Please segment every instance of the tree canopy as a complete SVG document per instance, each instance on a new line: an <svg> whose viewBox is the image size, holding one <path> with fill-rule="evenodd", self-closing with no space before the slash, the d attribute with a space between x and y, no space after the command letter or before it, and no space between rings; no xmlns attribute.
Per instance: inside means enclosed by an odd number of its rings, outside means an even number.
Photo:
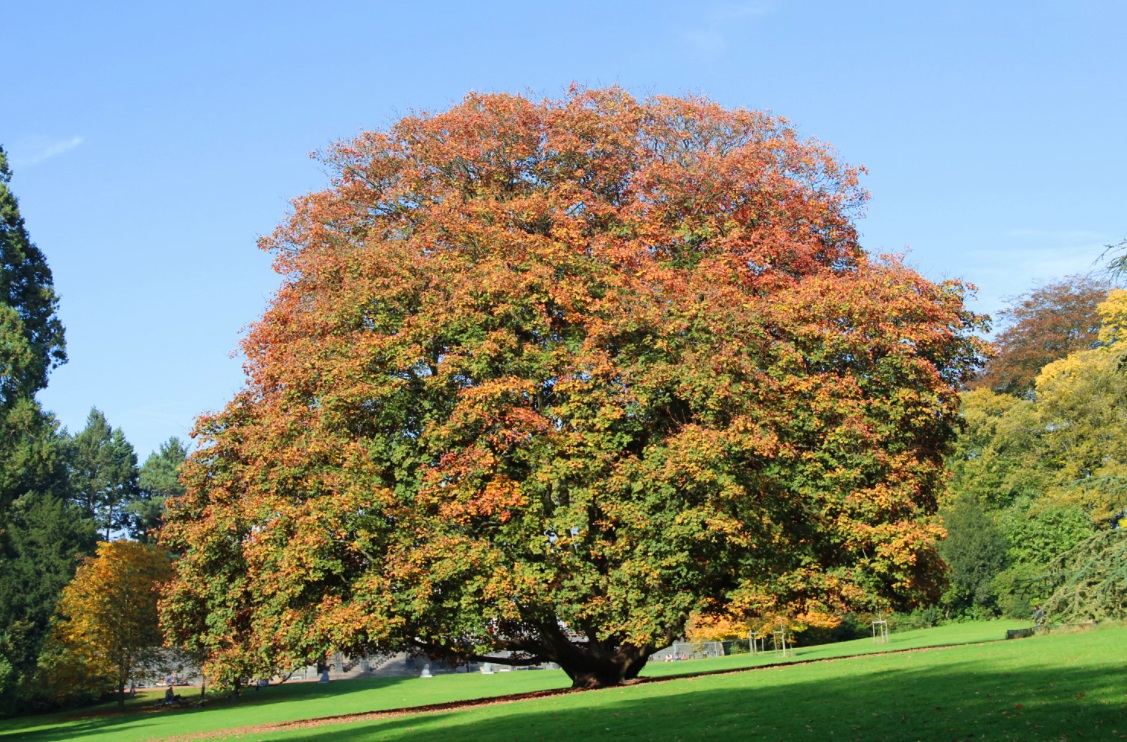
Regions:
<svg viewBox="0 0 1127 742"><path fill-rule="evenodd" d="M171 576L170 555L156 547L129 541L99 542L96 556L88 558L62 592L58 607L59 618L53 634L53 673L63 677L53 679L54 686L68 693L90 690L96 693L110 688L117 692L119 707L124 707L126 685L148 671L158 671L168 654L161 649L164 642L158 623L157 608L157 587Z"/></svg>
<svg viewBox="0 0 1127 742"><path fill-rule="evenodd" d="M573 91L562 100L535 102L513 95L471 95L447 113L414 116L333 147L321 157L336 174L331 187L296 200L292 217L264 242L283 278L278 294L244 341L248 385L221 412L199 419L200 447L184 467L187 494L169 500L162 542L181 555L161 609L165 628L187 649L208 650L212 674L245 677L307 662L332 650L407 648L460 660L488 657L511 664L557 661L579 687L614 683L635 676L651 652L681 635L691 613L798 614L910 603L940 589L939 528L930 521L957 415L957 391L979 361L978 318L964 309L962 284L929 282L893 258L873 258L860 247L852 219L865 200L856 169L839 164L825 145L802 139L782 119L693 99L635 99L619 89Z"/></svg>
<svg viewBox="0 0 1127 742"><path fill-rule="evenodd" d="M1110 287L1105 281L1086 275L1075 275L1040 287L1010 300L1010 305L999 314L1004 326L996 339L997 355L989 361L982 376L974 381L974 386L1022 396L1032 392L1035 379L1043 367L1076 351L1090 349L1096 344L1100 323L1097 306L1105 298Z"/></svg>
<svg viewBox="0 0 1127 742"><path fill-rule="evenodd" d="M61 436L56 420L42 410L34 395L45 387L50 370L66 360L63 327L56 314L57 299L45 257L30 240L15 197L10 188L11 175L5 151L0 146L0 714L32 707L37 662L59 592L77 567L77 555L93 546L93 531L65 501L69 491Z"/></svg>
<svg viewBox="0 0 1127 742"><path fill-rule="evenodd" d="M113 428L100 410L93 408L88 415L86 427L67 441L71 483L74 501L86 517L95 521L105 540L109 540L113 532L131 526L131 518L127 506L137 498L137 457L132 445L126 440L121 428Z"/></svg>
<svg viewBox="0 0 1127 742"><path fill-rule="evenodd" d="M1032 393L1020 397L981 388L963 394L961 412L965 426L948 460L952 473L949 498L955 503L970 500L985 509L987 526L956 518L945 523L956 542L977 543L995 523L1008 541L1007 557L1011 567L1002 572L998 560L984 560L977 568L962 559L960 568L966 573L998 572L995 587L1010 614L1022 615L1025 607L1048 598L1052 583L1042 578L1061 568L1061 555L1105 531L1119 526L1127 507L1127 432L1122 413L1127 395L1127 292L1113 288L1095 310L1097 333L1084 347L1046 364L1036 376ZM975 594L979 607L990 607L995 601L985 588ZM1071 596L1078 600L1089 593L1081 591ZM964 579L953 575L953 583Z"/></svg>
<svg viewBox="0 0 1127 742"><path fill-rule="evenodd" d="M1007 566L1007 544L1005 538L976 500L968 498L955 502L944 514L943 520L949 536L941 543L941 554L950 570L950 587L943 601L958 608L974 605L992 607L994 596L992 583L995 576Z"/></svg>
<svg viewBox="0 0 1127 742"><path fill-rule="evenodd" d="M1127 445L1127 431L1121 413L1127 394L1127 376L1122 369L1127 352L1127 292L1116 289L1097 307L1098 331L1093 348L1076 351L1043 367L1035 380L1035 395L1026 400L980 388L963 395L962 413L966 426L951 457L954 491L977 498L981 502L1001 510L1021 497L1043 499L1056 505L1081 507L1094 523L1107 523L1127 508L1127 460L1122 453Z"/></svg>
<svg viewBox="0 0 1127 742"><path fill-rule="evenodd" d="M38 705L39 688L36 677L43 641L47 637L58 596L74 575L82 555L93 550L96 538L93 523L80 517L76 510L61 498L36 494L20 498L4 520L5 536L0 542L0 714L9 713L21 705L25 711Z"/></svg>
<svg viewBox="0 0 1127 742"><path fill-rule="evenodd" d="M45 387L49 370L66 360L63 326L56 314L58 300L54 292L52 275L43 254L30 240L15 197L9 187L11 176L5 151L0 146L0 352L12 348L10 334L16 333L26 341L26 347L20 350L19 378L21 391L28 396Z"/></svg>
<svg viewBox="0 0 1127 742"><path fill-rule="evenodd" d="M56 314L57 303L50 270L42 253L30 240L15 197L9 186L11 175L4 149L0 146L0 519L11 502L31 491L49 489L43 482L56 474L52 444L56 436L54 423L40 408L33 396L46 385L49 370L66 360L63 328Z"/></svg>
<svg viewBox="0 0 1127 742"><path fill-rule="evenodd" d="M1120 622L1127 619L1127 530L1120 528L1094 534L1051 562L1051 572L1045 576L1052 586L1052 591L1044 605L1046 614L1054 623L1110 620Z"/></svg>
<svg viewBox="0 0 1127 742"><path fill-rule="evenodd" d="M165 502L169 497L183 494L184 489L179 479L179 472L188 452L183 442L178 437L171 437L146 459L139 472L137 497L125 507L130 535L136 540L147 542L153 538L162 521Z"/></svg>

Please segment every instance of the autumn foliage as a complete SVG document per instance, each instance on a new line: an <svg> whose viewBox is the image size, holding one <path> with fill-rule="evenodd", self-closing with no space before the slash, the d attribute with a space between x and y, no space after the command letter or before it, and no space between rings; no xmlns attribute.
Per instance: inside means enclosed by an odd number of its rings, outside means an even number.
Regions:
<svg viewBox="0 0 1127 742"><path fill-rule="evenodd" d="M58 615L48 652L52 685L65 695L87 693L97 695L108 690L115 690L122 705L128 683L147 671L154 672L166 656L161 648L164 642L158 623L157 610L158 586L172 577L171 559L165 551L153 546L127 541L99 542L96 555L87 559L61 594L57 608Z"/></svg>
<svg viewBox="0 0 1127 742"><path fill-rule="evenodd" d="M996 338L997 354L987 364L982 375L970 385L976 388L986 388L999 392L1028 396L1033 392L1036 377L1045 366L1074 352L1092 349L1097 343L1100 321L1097 308L1107 295L1110 287L1106 282L1084 275L1076 275L1040 287L1011 300L1010 305L998 315L1004 325Z"/></svg>
<svg viewBox="0 0 1127 742"><path fill-rule="evenodd" d="M276 297L245 339L247 386L222 411L199 420L200 447L183 469L188 493L169 502L162 542L181 555L161 608L165 627L183 646L208 653L211 675L233 679L300 665L334 651L407 648L467 661L507 649L510 664L557 661L581 687L634 678L651 651L682 635L690 613L829 614L851 606L902 605L935 592L940 576L932 514L959 401L954 390L979 360L961 284L928 282L893 258L874 259L860 248L852 219L865 200L856 169L839 164L825 145L801 139L782 119L693 99L635 99L619 89L573 91L561 100L536 102L512 95L471 95L447 113L414 116L332 147L321 158L336 174L330 188L295 200L294 213L265 243L283 280Z"/></svg>

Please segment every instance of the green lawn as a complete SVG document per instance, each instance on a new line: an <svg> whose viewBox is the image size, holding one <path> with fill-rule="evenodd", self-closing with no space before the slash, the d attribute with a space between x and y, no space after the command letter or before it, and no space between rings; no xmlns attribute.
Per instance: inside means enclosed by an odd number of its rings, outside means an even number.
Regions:
<svg viewBox="0 0 1127 742"><path fill-rule="evenodd" d="M409 733L426 739L623 737L685 739L711 734L750 737L823 739L831 732L844 739L953 739L967 734L1032 739L1105 729L1124 713L1124 666L1127 661L1127 630L1114 629L928 652L891 654L628 687L462 711L409 716L345 725L341 724L276 733L254 732L249 738L394 739ZM330 685L290 684L250 692L238 703L213 704L202 710L132 712L97 716L61 715L0 721L0 739L42 740L85 739L138 740L563 687L568 681L560 671L522 671L483 676L476 674L404 679L339 682ZM801 649L791 662L946 644L973 643L1001 639L1012 621L955 625L893 635L889 645L876 645L868 640ZM721 659L651 664L645 676L744 668L776 661L773 656L738 655Z"/></svg>
<svg viewBox="0 0 1127 742"><path fill-rule="evenodd" d="M929 651L880 655L596 691L446 713L421 714L350 724L330 725L272 734L253 733L251 739L298 739L322 742L393 740L590 740L611 739L664 740L730 739L743 740L1113 740L1127 737L1127 630L1120 628Z"/></svg>

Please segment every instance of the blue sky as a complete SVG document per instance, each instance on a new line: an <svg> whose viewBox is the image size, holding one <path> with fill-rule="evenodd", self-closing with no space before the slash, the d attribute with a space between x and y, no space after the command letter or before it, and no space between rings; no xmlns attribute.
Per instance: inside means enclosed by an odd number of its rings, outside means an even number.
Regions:
<svg viewBox="0 0 1127 742"><path fill-rule="evenodd" d="M843 160L868 167L869 208L860 225L865 245L875 252L908 252L909 262L930 278L961 277L980 286L976 309L991 312L1034 284L1090 269L1105 245L1127 237L1127 57L1121 49L1127 2L872 3L796 2L675 3L671 2L197 2L188 3L9 2L0 12L6 72L0 98L0 141L11 154L13 183L28 229L53 268L71 357L40 398L73 432L96 404L144 456L170 435L186 436L197 414L221 407L242 384L241 360L234 355L241 328L259 316L278 281L255 241L282 220L291 198L327 183L309 152L419 110L442 110L470 90L526 92L557 98L572 80L591 86L619 84L638 95L701 93L727 106L769 110L791 120L803 134L833 143Z"/></svg>

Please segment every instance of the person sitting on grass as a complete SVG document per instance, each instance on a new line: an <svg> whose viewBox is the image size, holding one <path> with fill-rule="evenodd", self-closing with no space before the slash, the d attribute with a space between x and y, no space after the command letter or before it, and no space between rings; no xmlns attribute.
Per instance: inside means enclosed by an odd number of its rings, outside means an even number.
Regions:
<svg viewBox="0 0 1127 742"><path fill-rule="evenodd" d="M179 695L174 693L173 685L170 683L167 687L164 697L163 704L165 706L180 706L186 703Z"/></svg>

